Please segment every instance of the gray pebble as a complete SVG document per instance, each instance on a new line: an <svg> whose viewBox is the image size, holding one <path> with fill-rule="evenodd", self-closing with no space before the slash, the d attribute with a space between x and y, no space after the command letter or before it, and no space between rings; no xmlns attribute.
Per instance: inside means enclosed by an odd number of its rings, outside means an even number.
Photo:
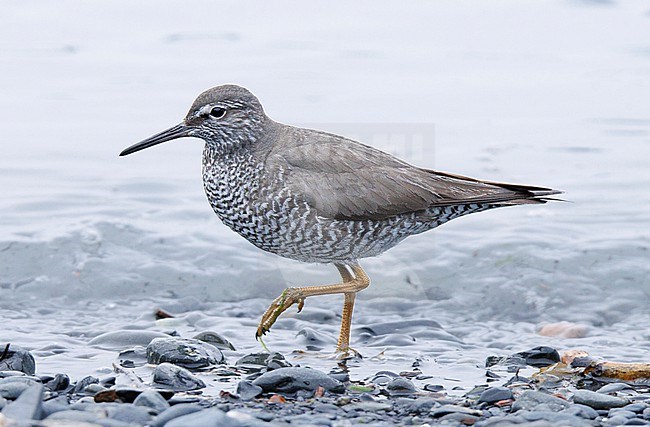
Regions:
<svg viewBox="0 0 650 427"><path fill-rule="evenodd" d="M42 404L44 388L42 384L34 384L22 392L20 396L13 402L8 404L2 409L2 413L8 418L23 420L27 419L38 420L42 418Z"/></svg>
<svg viewBox="0 0 650 427"><path fill-rule="evenodd" d="M566 409L560 412L568 414L575 415L587 419L594 419L599 416L598 412L592 408L588 406L580 404L573 404Z"/></svg>
<svg viewBox="0 0 650 427"><path fill-rule="evenodd" d="M628 422L628 418L625 417L621 415L617 415L606 420L606 425L618 426L626 424Z"/></svg>
<svg viewBox="0 0 650 427"><path fill-rule="evenodd" d="M573 399L575 403L583 404L591 407L595 409L608 409L618 407L623 407L630 402L626 399L586 390L578 390L574 393L574 397Z"/></svg>
<svg viewBox="0 0 650 427"><path fill-rule="evenodd" d="M154 370L153 379L154 383L168 387L175 391L186 391L199 389L207 387L206 385L201 379L196 377L188 370L170 363L160 363Z"/></svg>
<svg viewBox="0 0 650 427"><path fill-rule="evenodd" d="M5 344L0 344L0 354L5 354L4 358L0 361L0 371L19 371L31 375L35 374L36 368L35 360L31 353L21 347L11 344Z"/></svg>
<svg viewBox="0 0 650 427"><path fill-rule="evenodd" d="M219 334L215 332L209 331L205 331L197 334L193 338L210 344L222 350L230 350L235 351L235 347L225 338Z"/></svg>
<svg viewBox="0 0 650 427"><path fill-rule="evenodd" d="M539 405L544 404L548 410L558 412L569 407L570 403L560 398L538 391L529 390L521 394L513 404L512 407L512 411L515 412L521 410L535 410Z"/></svg>
<svg viewBox="0 0 650 427"><path fill-rule="evenodd" d="M236 392L242 400L247 401L251 400L260 395L263 391L262 387L253 384L252 382L244 380L238 383Z"/></svg>
<svg viewBox="0 0 650 427"><path fill-rule="evenodd" d="M49 390L54 391L61 391L66 389L70 384L70 378L65 374L60 373L55 375L52 379L44 382L45 387Z"/></svg>
<svg viewBox="0 0 650 427"><path fill-rule="evenodd" d="M643 410L642 415L644 420L650 420L650 408L647 408Z"/></svg>
<svg viewBox="0 0 650 427"><path fill-rule="evenodd" d="M133 403L136 406L142 406L153 409L157 415L170 407L169 403L166 400L161 394L154 390L145 390L140 394L136 397Z"/></svg>
<svg viewBox="0 0 650 427"><path fill-rule="evenodd" d="M625 410L631 411L636 413L640 413L644 411L645 409L650 408L648 404L644 402L635 402L637 403L632 403L625 406L620 409Z"/></svg>
<svg viewBox="0 0 650 427"><path fill-rule="evenodd" d="M75 393L80 393L84 391L90 384L97 384L99 383L99 379L95 377L91 376L86 376L75 384L73 391Z"/></svg>
<svg viewBox="0 0 650 427"><path fill-rule="evenodd" d="M341 382L330 377L326 374L320 371L311 368L291 367L277 369L264 373L253 381L253 384L259 386L266 392L294 393L300 390L315 391L320 385L327 391L338 393L344 393L345 387Z"/></svg>
<svg viewBox="0 0 650 427"><path fill-rule="evenodd" d="M163 427L168 422L173 419L196 412L200 411L204 409L196 404L182 403L172 406L163 412L158 415L153 419L151 423L151 427Z"/></svg>
<svg viewBox="0 0 650 427"><path fill-rule="evenodd" d="M55 412L46 417L45 419L50 420L66 420L73 421L88 422L93 423L98 421L98 418L101 418L101 414L91 413L93 412L78 410L69 409L61 411Z"/></svg>
<svg viewBox="0 0 650 427"><path fill-rule="evenodd" d="M167 338L156 338L151 341L146 350L148 363L157 364L167 362L189 369L198 369L207 367L218 364L225 363L224 357L220 350L214 346L198 340L171 337Z"/></svg>
<svg viewBox="0 0 650 427"><path fill-rule="evenodd" d="M1 410L7 405L7 401L4 397L0 396L0 410Z"/></svg>
<svg viewBox="0 0 650 427"><path fill-rule="evenodd" d="M405 402L404 402L399 405L403 406L405 412L410 413L425 414L429 412L432 408L439 404L435 399L428 397L419 397L419 398Z"/></svg>
<svg viewBox="0 0 650 427"><path fill-rule="evenodd" d="M633 390L633 387L628 384L624 383L611 383L603 386L599 389L596 391L599 393L611 393L623 390Z"/></svg>
<svg viewBox="0 0 650 427"><path fill-rule="evenodd" d="M195 427L224 427L235 424L232 419L230 421L224 412L216 408L211 408L175 418L165 424L165 427L186 427L190 426Z"/></svg>
<svg viewBox="0 0 650 427"><path fill-rule="evenodd" d="M592 422L580 417L568 414L549 411L523 411L519 415L527 421L532 422L543 420L559 426L569 426L573 427L592 426Z"/></svg>
<svg viewBox="0 0 650 427"><path fill-rule="evenodd" d="M478 402L483 402L491 404L503 400L512 399L513 397L512 391L506 387L492 387L483 391L480 396Z"/></svg>
<svg viewBox="0 0 650 427"><path fill-rule="evenodd" d="M37 383L30 384L19 382L9 382L11 383L0 384L0 397L10 400L14 400L18 398L22 393L32 385Z"/></svg>
<svg viewBox="0 0 650 427"><path fill-rule="evenodd" d="M476 416L480 417L482 415L482 411L473 409L458 405L447 404L437 407L431 408L430 415L436 418L444 416L448 414L455 413L460 413L468 415Z"/></svg>
<svg viewBox="0 0 650 427"><path fill-rule="evenodd" d="M405 378L399 378L393 379L386 384L386 388L390 396L403 396L412 394L416 391L415 387L411 381Z"/></svg>
<svg viewBox="0 0 650 427"><path fill-rule="evenodd" d="M624 410L621 408L613 408L609 410L607 417L610 418L616 416L622 416L626 418L632 418L636 417L636 413L635 413L631 411Z"/></svg>
<svg viewBox="0 0 650 427"><path fill-rule="evenodd" d="M149 423L152 417L147 408L127 403L99 403L97 404L89 404L84 409L89 412L100 415L102 414L114 420L140 425L145 425Z"/></svg>

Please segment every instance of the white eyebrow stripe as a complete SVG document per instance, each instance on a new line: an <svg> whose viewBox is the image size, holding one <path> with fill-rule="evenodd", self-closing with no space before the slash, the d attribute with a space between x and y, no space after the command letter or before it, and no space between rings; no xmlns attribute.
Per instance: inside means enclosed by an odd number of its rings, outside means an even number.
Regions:
<svg viewBox="0 0 650 427"><path fill-rule="evenodd" d="M213 106L209 104L200 108L197 113L198 116L205 116L209 115L213 107Z"/></svg>

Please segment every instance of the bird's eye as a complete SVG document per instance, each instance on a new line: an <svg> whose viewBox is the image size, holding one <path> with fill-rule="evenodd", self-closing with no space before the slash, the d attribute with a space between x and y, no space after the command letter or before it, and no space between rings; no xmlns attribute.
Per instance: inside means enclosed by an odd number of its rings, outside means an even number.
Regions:
<svg viewBox="0 0 650 427"><path fill-rule="evenodd" d="M225 109L221 107L215 107L211 109L209 114L211 117L219 119L224 117L226 113L226 109Z"/></svg>

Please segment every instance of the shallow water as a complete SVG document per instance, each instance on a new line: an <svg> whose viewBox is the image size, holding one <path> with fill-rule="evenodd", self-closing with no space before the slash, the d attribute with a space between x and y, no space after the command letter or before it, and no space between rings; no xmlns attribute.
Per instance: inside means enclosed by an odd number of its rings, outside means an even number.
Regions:
<svg viewBox="0 0 650 427"><path fill-rule="evenodd" d="M285 286L336 282L335 268L297 263L262 253L217 221L204 198L200 178L201 141L186 139L120 159L120 149L178 122L200 90L229 81L251 88L275 120L343 133L393 153L417 165L488 179L542 185L565 190L568 202L502 209L458 219L435 231L414 237L379 258L362 261L374 284L358 296L352 344L366 357L350 371L354 379L385 369L403 372L419 359L422 372L435 377L427 381L461 392L485 381L484 358L546 344L561 349L580 347L605 359L646 362L650 344L650 232L650 47L650 11L644 2L557 1L534 5L510 0L489 6L454 2L383 4L361 2L346 6L345 14L328 2L309 7L292 3L205 4L189 9L181 2L152 3L21 2L4 6L11 19L0 28L2 87L0 125L3 137L0 161L0 314L3 324L0 339L35 351L39 373L67 372L74 378L109 372L117 352L88 346L88 340L102 333L122 329L177 330L183 337L208 328L226 335L238 349L227 360L261 348L252 338L258 317ZM335 363L320 357L335 347L340 297L308 299L304 313L282 317L266 340L270 348L286 353L315 344L296 332L310 328L323 336L315 341L322 350L292 357L290 361L327 369ZM586 338L544 338L536 333L541 324L566 320L588 326ZM442 329L412 325L404 331L368 337L362 327L400 320L437 320ZM168 306L178 319L154 321L153 308ZM210 393L233 385L216 382Z"/></svg>

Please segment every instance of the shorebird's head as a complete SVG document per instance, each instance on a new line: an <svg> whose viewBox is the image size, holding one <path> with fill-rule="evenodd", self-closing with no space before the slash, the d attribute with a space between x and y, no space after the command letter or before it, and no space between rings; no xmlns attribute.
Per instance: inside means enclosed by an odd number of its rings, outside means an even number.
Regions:
<svg viewBox="0 0 650 427"><path fill-rule="evenodd" d="M199 95L192 105L184 120L180 124L152 136L123 150L119 156L124 156L167 141L184 137L197 137L205 140L207 144L217 146L232 146L254 142L258 137L262 124L266 118L264 111L258 99L249 91L242 87L234 85L222 85L210 89Z"/></svg>

